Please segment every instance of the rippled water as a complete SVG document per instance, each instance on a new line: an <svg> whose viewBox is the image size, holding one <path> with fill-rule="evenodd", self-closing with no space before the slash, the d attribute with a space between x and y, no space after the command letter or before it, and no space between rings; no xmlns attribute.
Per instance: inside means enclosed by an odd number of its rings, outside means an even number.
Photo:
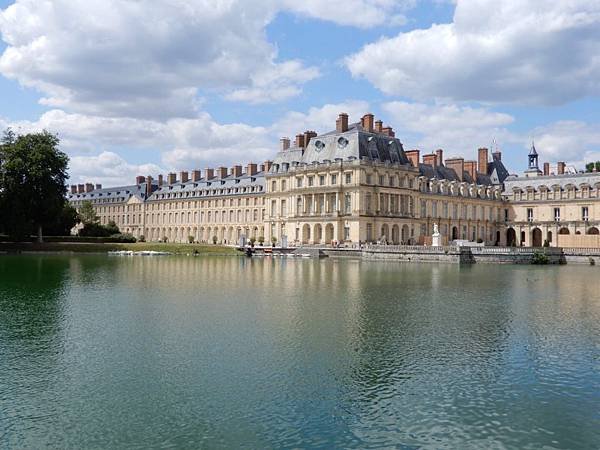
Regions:
<svg viewBox="0 0 600 450"><path fill-rule="evenodd" d="M97 256L0 256L0 447L11 448L362 448L522 448L600 448L600 268L584 266L548 267L423 265L352 261L281 260L207 257L124 258Z"/></svg>

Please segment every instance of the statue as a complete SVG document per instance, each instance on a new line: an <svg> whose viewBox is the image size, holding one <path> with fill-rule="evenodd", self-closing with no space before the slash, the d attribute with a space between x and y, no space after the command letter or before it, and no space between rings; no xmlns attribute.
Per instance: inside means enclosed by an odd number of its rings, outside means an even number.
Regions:
<svg viewBox="0 0 600 450"><path fill-rule="evenodd" d="M432 245L434 247L440 247L441 245L441 235L439 232L438 224L437 223L433 225Z"/></svg>

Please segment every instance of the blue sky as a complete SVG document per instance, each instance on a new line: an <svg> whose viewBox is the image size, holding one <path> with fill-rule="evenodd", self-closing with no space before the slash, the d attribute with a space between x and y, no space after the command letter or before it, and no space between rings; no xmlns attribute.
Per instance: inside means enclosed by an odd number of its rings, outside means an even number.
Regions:
<svg viewBox="0 0 600 450"><path fill-rule="evenodd" d="M353 120L370 111L393 127L406 148L419 148L425 153L442 147L447 154L474 158L477 147L490 146L495 139L511 172L522 172L532 137L544 162L563 160L580 169L585 161L600 159L600 131L598 123L600 80L600 1L438 0L306 0L301 3L291 0L207 0L138 2L115 0L93 3L83 0L0 0L0 128L10 127L26 132L45 128L58 134L71 160L72 182L128 183L136 175L264 160L275 156L279 137L313 129L321 133L333 128L338 112L348 112Z"/></svg>

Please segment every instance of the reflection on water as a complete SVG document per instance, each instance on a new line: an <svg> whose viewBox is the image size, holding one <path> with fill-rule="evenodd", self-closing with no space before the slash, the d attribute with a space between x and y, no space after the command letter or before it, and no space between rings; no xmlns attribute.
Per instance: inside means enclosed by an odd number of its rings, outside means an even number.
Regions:
<svg viewBox="0 0 600 450"><path fill-rule="evenodd" d="M380 262L168 257L162 258L126 258L95 256L0 256L0 361L6 370L0 371L0 442L14 448L109 448L113 447L262 448L597 448L600 441L600 284L597 267L548 267L424 265Z"/></svg>

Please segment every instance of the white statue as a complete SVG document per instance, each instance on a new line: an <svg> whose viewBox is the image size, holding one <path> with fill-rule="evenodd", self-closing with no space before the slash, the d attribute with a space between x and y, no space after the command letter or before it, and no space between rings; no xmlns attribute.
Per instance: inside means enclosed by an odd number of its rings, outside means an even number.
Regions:
<svg viewBox="0 0 600 450"><path fill-rule="evenodd" d="M439 232L438 224L437 223L433 225L432 245L434 247L440 247L441 245L441 236Z"/></svg>
<svg viewBox="0 0 600 450"><path fill-rule="evenodd" d="M438 223L434 224L433 229L433 236L434 236L438 235L438 237L440 233L439 232L438 224L436 224Z"/></svg>

